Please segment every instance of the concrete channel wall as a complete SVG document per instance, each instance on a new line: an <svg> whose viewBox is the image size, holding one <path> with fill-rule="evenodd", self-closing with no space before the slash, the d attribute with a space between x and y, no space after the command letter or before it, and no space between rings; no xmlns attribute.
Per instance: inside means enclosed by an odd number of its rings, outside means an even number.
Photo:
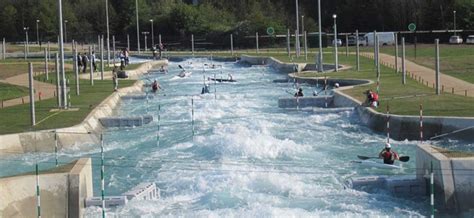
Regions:
<svg viewBox="0 0 474 218"><path fill-rule="evenodd" d="M474 157L452 158L446 156L438 151L434 146L427 144L421 144L417 146L416 159L416 172L417 178L422 179L429 183L429 175L431 171L431 167L433 167L435 186L435 204L439 212L461 213L474 209L474 202L472 198L474 195Z"/></svg>
<svg viewBox="0 0 474 218"><path fill-rule="evenodd" d="M90 158L82 158L72 163L54 170L45 172L40 172L39 177L41 204L41 215L44 217L82 217L82 213L84 206L84 199L88 198L93 196L92 175L92 163ZM36 175L32 173L28 174L11 177L0 178L0 217L37 217Z"/></svg>
<svg viewBox="0 0 474 218"><path fill-rule="evenodd" d="M89 144L98 143L98 135L102 130L103 127L98 118L108 117L114 114L114 110L121 101L121 96L142 91L143 83L142 81L137 81L133 86L119 89L118 91L113 93L93 109L89 115L80 124L66 128L19 133L14 134L0 135L0 155L4 154L34 152L54 152L55 148L55 131L57 132L58 142L58 148L60 149L74 146L79 143L84 144L91 143ZM145 63L131 74L137 76L141 73L146 73L148 70L156 65L164 64L168 61L155 61L146 63Z"/></svg>

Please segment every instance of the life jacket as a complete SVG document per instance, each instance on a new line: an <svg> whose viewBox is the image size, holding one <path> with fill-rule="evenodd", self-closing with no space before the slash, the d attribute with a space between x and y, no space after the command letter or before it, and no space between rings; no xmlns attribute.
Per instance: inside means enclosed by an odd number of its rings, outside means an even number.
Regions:
<svg viewBox="0 0 474 218"><path fill-rule="evenodd" d="M372 96L372 100L374 101L378 101L379 97L377 93L373 93Z"/></svg>

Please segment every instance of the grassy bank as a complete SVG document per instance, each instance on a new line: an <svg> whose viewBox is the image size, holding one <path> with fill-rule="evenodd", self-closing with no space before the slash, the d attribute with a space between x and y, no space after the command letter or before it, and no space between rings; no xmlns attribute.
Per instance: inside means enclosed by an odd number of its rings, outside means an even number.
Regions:
<svg viewBox="0 0 474 218"><path fill-rule="evenodd" d="M472 65L472 60L474 60L474 45L458 45L440 44L440 67L442 73L473 83L474 83L474 68ZM414 45L406 45L406 56L409 60L426 67L433 69L435 68L435 44L418 44L416 51L416 59L415 56L415 50ZM394 46L381 46L381 52L386 54L395 55L395 50ZM373 48L365 47L361 50L369 52L373 52ZM401 53L401 45L399 48Z"/></svg>
<svg viewBox="0 0 474 218"><path fill-rule="evenodd" d="M24 87L8 84L4 83L0 83L0 101L12 99L28 95L28 89Z"/></svg>
<svg viewBox="0 0 474 218"><path fill-rule="evenodd" d="M31 127L30 123L29 108L29 104L19 105L2 109L0 109L0 134L16 133L20 132L68 127L81 123L89 113L101 103L106 98L113 93L113 86L111 80L96 80L94 86L89 85L89 80L80 80L81 88L79 96L75 95L75 80L71 79L70 81L71 93L70 91L71 97L70 101L73 108L77 108L80 110L74 111L51 112L51 109L57 108L56 98L41 101L36 103L36 120L37 124L35 127ZM119 88L129 87L135 83L135 80L120 80L119 84ZM56 79L55 75L50 75L50 79L55 83ZM67 75L69 78L73 78L72 72L68 72ZM43 76L39 76L37 79L41 80Z"/></svg>

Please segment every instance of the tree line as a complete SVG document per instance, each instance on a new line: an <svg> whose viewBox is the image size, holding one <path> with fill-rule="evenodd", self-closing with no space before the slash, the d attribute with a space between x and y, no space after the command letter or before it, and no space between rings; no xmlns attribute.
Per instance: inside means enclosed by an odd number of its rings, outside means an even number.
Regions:
<svg viewBox="0 0 474 218"><path fill-rule="evenodd" d="M265 34L268 27L273 27L276 34L286 34L288 28L294 33L296 22L296 9L295 0L155 0L137 0L138 4L140 31L151 31L151 19L153 19L155 37L159 33L168 38L183 38L193 34L200 37L220 39L224 35L233 34L238 39L258 32ZM337 14L338 32L354 32L356 28L363 32L374 31L406 31L409 23L417 23L417 30L438 30L453 29L454 16L452 11L456 11L457 29L474 29L474 0L322 0L322 23L323 31L332 31L333 19L331 14ZM29 27L30 37L35 41L37 19L41 41L55 41L58 34L58 0L0 0L0 37L5 37L9 41L22 41L25 33L23 27ZM66 21L67 40L95 41L100 34L106 34L106 19L105 0L62 0L63 8L63 19ZM129 33L131 40L136 40L136 0L108 0L110 27L110 34L122 40ZM304 29L311 32L317 31L317 0L299 0L299 14L304 16Z"/></svg>

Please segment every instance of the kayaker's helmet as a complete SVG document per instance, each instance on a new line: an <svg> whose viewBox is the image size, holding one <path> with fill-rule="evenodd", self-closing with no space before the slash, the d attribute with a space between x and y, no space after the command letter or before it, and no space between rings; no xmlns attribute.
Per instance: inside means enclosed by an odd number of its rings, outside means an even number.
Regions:
<svg viewBox="0 0 474 218"><path fill-rule="evenodd" d="M335 88L339 88L340 84L339 86L339 83L335 83L334 87L335 85Z"/></svg>
<svg viewBox="0 0 474 218"><path fill-rule="evenodd" d="M302 88L299 88L299 91L302 92L303 91Z"/></svg>
<svg viewBox="0 0 474 218"><path fill-rule="evenodd" d="M390 143L386 143L385 146L386 149L390 149L391 147Z"/></svg>

